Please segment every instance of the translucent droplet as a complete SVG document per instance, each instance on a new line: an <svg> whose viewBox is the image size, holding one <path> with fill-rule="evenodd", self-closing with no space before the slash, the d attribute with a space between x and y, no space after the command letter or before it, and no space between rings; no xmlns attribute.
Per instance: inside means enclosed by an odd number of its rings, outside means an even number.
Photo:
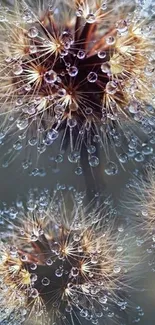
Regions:
<svg viewBox="0 0 155 325"><path fill-rule="evenodd" d="M83 172L82 167L77 167L75 171L75 174L79 176L80 174L81 176Z"/></svg>
<svg viewBox="0 0 155 325"><path fill-rule="evenodd" d="M65 107L61 105L56 105L54 108L54 112L59 115L60 114L61 114L65 111Z"/></svg>
<svg viewBox="0 0 155 325"><path fill-rule="evenodd" d="M50 284L50 280L46 277L44 277L41 282L43 286L48 286Z"/></svg>
<svg viewBox="0 0 155 325"><path fill-rule="evenodd" d="M53 129L47 133L46 140L46 145L50 145L51 144L58 138L59 134L59 132L57 130Z"/></svg>
<svg viewBox="0 0 155 325"><path fill-rule="evenodd" d="M96 149L97 148L93 145L89 145L91 146L87 147L87 150L89 154L91 154L95 153Z"/></svg>
<svg viewBox="0 0 155 325"><path fill-rule="evenodd" d="M93 112L92 108L88 107L85 109L85 113L88 115L92 114Z"/></svg>
<svg viewBox="0 0 155 325"><path fill-rule="evenodd" d="M13 65L13 71L14 75L16 75L17 76L22 74L23 70L22 66L19 64L17 63Z"/></svg>
<svg viewBox="0 0 155 325"><path fill-rule="evenodd" d="M115 94L117 91L117 83L113 81L109 81L106 86L106 92L111 95Z"/></svg>
<svg viewBox="0 0 155 325"><path fill-rule="evenodd" d="M89 13L86 18L86 22L90 24L95 23L96 19L96 18L95 14L91 13Z"/></svg>
<svg viewBox="0 0 155 325"><path fill-rule="evenodd" d="M30 266L31 270L36 270L37 268L37 264L36 263L32 263Z"/></svg>
<svg viewBox="0 0 155 325"><path fill-rule="evenodd" d="M74 151L70 153L68 157L68 160L72 163L77 163L80 159L80 153L78 151Z"/></svg>
<svg viewBox="0 0 155 325"><path fill-rule="evenodd" d="M115 274L116 272L116 274L119 273L120 273L121 269L121 267L119 266L115 266L113 270Z"/></svg>
<svg viewBox="0 0 155 325"><path fill-rule="evenodd" d="M34 54L37 53L38 49L37 50L37 46L33 45L30 45L29 48L29 52L30 54Z"/></svg>
<svg viewBox="0 0 155 325"><path fill-rule="evenodd" d="M66 96L66 89L64 88L60 88L57 93L57 94L59 97L63 97Z"/></svg>
<svg viewBox="0 0 155 325"><path fill-rule="evenodd" d="M106 167L105 169L105 173L108 175L116 175L118 172L118 166L113 162L109 162Z"/></svg>
<svg viewBox="0 0 155 325"><path fill-rule="evenodd" d="M68 73L71 77L75 77L78 73L78 68L76 66L72 66L68 69Z"/></svg>
<svg viewBox="0 0 155 325"><path fill-rule="evenodd" d="M98 78L98 75L94 72L90 72L87 77L87 80L92 83L96 82Z"/></svg>
<svg viewBox="0 0 155 325"><path fill-rule="evenodd" d="M88 158L89 164L91 167L95 167L99 165L99 158L96 156L91 156Z"/></svg>
<svg viewBox="0 0 155 325"><path fill-rule="evenodd" d="M79 269L76 267L72 267L71 272L71 276L76 277L79 275Z"/></svg>
<svg viewBox="0 0 155 325"><path fill-rule="evenodd" d="M34 299L38 297L39 295L38 290L34 288L30 291L30 297L34 298Z"/></svg>
<svg viewBox="0 0 155 325"><path fill-rule="evenodd" d="M107 60L107 62L105 62L101 65L101 69L103 73L109 74L111 72L110 68L110 64Z"/></svg>
<svg viewBox="0 0 155 325"><path fill-rule="evenodd" d="M104 51L100 51L98 52L98 56L100 59L104 59L106 56L106 52Z"/></svg>
<svg viewBox="0 0 155 325"><path fill-rule="evenodd" d="M104 295L104 296L99 298L99 302L102 304L106 304L107 303L107 299L108 300L106 295Z"/></svg>
<svg viewBox="0 0 155 325"><path fill-rule="evenodd" d="M55 275L58 277L62 277L63 273L63 269L60 268L55 271Z"/></svg>
<svg viewBox="0 0 155 325"><path fill-rule="evenodd" d="M85 53L84 51L80 50L79 50L77 54L78 59L84 59L86 54Z"/></svg>
<svg viewBox="0 0 155 325"><path fill-rule="evenodd" d="M52 84L56 82L57 78L57 74L52 70L48 71L44 74L44 79L47 83Z"/></svg>
<svg viewBox="0 0 155 325"><path fill-rule="evenodd" d="M109 45L113 45L115 42L115 37L114 36L110 36L106 38L106 43Z"/></svg>
<svg viewBox="0 0 155 325"><path fill-rule="evenodd" d="M77 120L74 118L70 118L67 120L67 124L70 128L74 128L77 124Z"/></svg>
<svg viewBox="0 0 155 325"><path fill-rule="evenodd" d="M97 255L93 255L91 258L91 263L93 264L97 264L98 262L98 256Z"/></svg>
<svg viewBox="0 0 155 325"><path fill-rule="evenodd" d="M28 31L28 35L30 38L34 38L38 36L38 29L36 27L32 26Z"/></svg>
<svg viewBox="0 0 155 325"><path fill-rule="evenodd" d="M17 125L18 129L22 130L26 128L27 128L28 124L28 119L23 119L25 120L17 120Z"/></svg>
<svg viewBox="0 0 155 325"><path fill-rule="evenodd" d="M128 26L126 20L119 20L116 24L116 28L120 34L124 34L125 33L128 31Z"/></svg>
<svg viewBox="0 0 155 325"><path fill-rule="evenodd" d="M53 264L53 260L50 258L49 258L46 260L46 264L49 266L51 266Z"/></svg>
<svg viewBox="0 0 155 325"><path fill-rule="evenodd" d="M122 154L120 154L119 157L119 161L122 163L126 163L128 159L128 155L124 153Z"/></svg>

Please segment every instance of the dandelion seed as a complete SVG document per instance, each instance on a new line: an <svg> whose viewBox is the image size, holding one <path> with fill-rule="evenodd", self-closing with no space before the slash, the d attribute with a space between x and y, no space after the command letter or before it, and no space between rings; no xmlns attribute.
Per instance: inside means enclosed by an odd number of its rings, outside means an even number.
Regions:
<svg viewBox="0 0 155 325"><path fill-rule="evenodd" d="M86 148L101 145L110 161L107 144L117 152L116 148L121 146L124 135L129 146L130 138L134 137L134 124L138 122L146 133L149 126L149 120L148 105L155 105L155 93L154 78L155 74L154 57L154 25L150 18L143 18L141 6L133 1L128 5L122 4L121 0L117 1L85 0L66 0L53 2L49 7L47 2L35 7L25 2L16 2L15 6L9 6L5 13L5 8L1 7L1 11L5 18L0 21L0 38L2 47L0 58L1 73L0 80L0 94L1 114L4 119L2 126L3 138L12 135L19 137L22 143L20 149L13 146L13 152L19 152L24 145L30 145L32 136L36 139L36 146L39 154L43 153L49 145L59 141L61 155L67 143L69 150L68 158L70 162L78 163L81 156L81 151L83 144ZM98 156L93 159L92 154L88 152L88 163L93 167L99 164ZM10 162L14 158L12 152Z"/></svg>
<svg viewBox="0 0 155 325"><path fill-rule="evenodd" d="M13 321L21 317L19 324L27 323L29 321L38 324L49 324L49 321L66 325L78 323L83 324L83 318L94 324L104 323L109 317L115 320L119 318L120 304L127 307L127 301L121 297L130 290L129 280L136 263L130 258L129 247L132 242L128 232L115 230L114 220L105 209L98 209L98 203L94 206L84 207L83 194L74 192L71 210L67 210L63 194L57 191L49 204L47 192L34 201L31 195L26 208L20 204L14 220L5 214L4 221L7 228L4 241L0 243L0 273L1 285L0 289L1 311L0 321L8 319L13 314ZM4 312L7 307L7 313Z"/></svg>

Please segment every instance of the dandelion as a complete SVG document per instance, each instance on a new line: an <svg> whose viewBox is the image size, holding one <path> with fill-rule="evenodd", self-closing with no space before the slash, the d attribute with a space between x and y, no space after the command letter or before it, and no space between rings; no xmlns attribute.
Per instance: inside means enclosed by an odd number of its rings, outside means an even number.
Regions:
<svg viewBox="0 0 155 325"><path fill-rule="evenodd" d="M1 142L5 136L16 135L17 139L13 146L13 151L17 152L21 150L23 145L32 146L36 145L39 154L44 152L48 146L54 143L59 136L60 140L60 150L62 154L66 144L69 148L68 160L77 164L80 160L82 146L85 145L88 153L89 163L92 167L99 165L99 157L97 157L96 148L99 143L109 157L107 142L114 147L121 147L122 130L128 141L131 134L125 131L125 127L137 121L146 128L148 113L147 106L155 104L154 99L155 94L154 77L154 25L150 18L143 18L139 7L133 0L129 6L120 1L82 0L69 1L52 1L51 3L39 2L34 6L23 0L20 4L17 0L14 5L0 8L0 35L1 47L0 64L1 70L0 85L0 94L1 114L4 119L1 128Z"/></svg>
<svg viewBox="0 0 155 325"><path fill-rule="evenodd" d="M17 209L17 213L4 212L3 220L7 228L0 245L1 256L0 265L0 273L1 285L0 289L1 311L1 321L13 318L13 325L17 319L17 324L32 322L38 324L48 324L50 319L51 324L82 324L84 318L93 324L107 323L109 318L115 321L121 318L120 311L128 309L128 300L123 297L130 288L130 281L132 272L136 264L130 257L129 247L131 243L131 236L121 227L115 227L115 221L105 209L100 209L97 204L84 207L80 195L72 197L70 212L66 207L63 193L59 195L55 194L52 201L48 204L47 196L33 202L29 202L26 209L21 205Z"/></svg>

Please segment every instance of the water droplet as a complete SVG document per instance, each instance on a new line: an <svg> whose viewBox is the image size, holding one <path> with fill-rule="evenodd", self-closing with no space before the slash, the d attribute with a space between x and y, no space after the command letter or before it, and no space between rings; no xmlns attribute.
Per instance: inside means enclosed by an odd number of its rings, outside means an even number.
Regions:
<svg viewBox="0 0 155 325"><path fill-rule="evenodd" d="M30 45L29 48L29 53L32 54L33 54L37 53L38 49L37 51L37 46L33 45Z"/></svg>
<svg viewBox="0 0 155 325"><path fill-rule="evenodd" d="M39 295L38 290L34 288L32 289L31 289L30 293L30 297L32 297L34 299L38 297Z"/></svg>
<svg viewBox="0 0 155 325"><path fill-rule="evenodd" d="M67 120L67 124L70 128L74 128L77 124L77 120L74 118L68 118Z"/></svg>
<svg viewBox="0 0 155 325"><path fill-rule="evenodd" d="M36 27L32 26L28 31L28 35L30 38L34 38L38 36L38 29Z"/></svg>
<svg viewBox="0 0 155 325"><path fill-rule="evenodd" d="M17 125L18 129L22 130L26 128L27 128L28 124L28 119L20 120L19 118L17 121Z"/></svg>
<svg viewBox="0 0 155 325"><path fill-rule="evenodd" d="M63 273L63 269L60 268L55 271L55 275L58 277L62 277Z"/></svg>
<svg viewBox="0 0 155 325"><path fill-rule="evenodd" d="M117 92L117 83L113 81L109 81L106 86L106 91L108 94L113 95Z"/></svg>
<svg viewBox="0 0 155 325"><path fill-rule="evenodd" d="M43 286L48 286L50 284L50 280L46 277L44 277L41 282Z"/></svg>
<svg viewBox="0 0 155 325"><path fill-rule="evenodd" d="M110 36L106 38L106 43L109 45L113 45L115 42L115 37L114 36Z"/></svg>
<svg viewBox="0 0 155 325"><path fill-rule="evenodd" d="M93 255L91 258L91 263L93 264L97 264L98 262L98 256L97 255Z"/></svg>
<svg viewBox="0 0 155 325"><path fill-rule="evenodd" d="M37 264L36 263L32 263L30 266L31 270L36 270L37 268Z"/></svg>
<svg viewBox="0 0 155 325"><path fill-rule="evenodd" d="M13 65L13 71L14 75L16 75L17 76L22 74L23 70L22 66L19 64L17 63Z"/></svg>
<svg viewBox="0 0 155 325"><path fill-rule="evenodd" d="M106 295L104 295L104 296L99 298L99 302L102 304L106 304L107 303L107 299L108 300Z"/></svg>
<svg viewBox="0 0 155 325"><path fill-rule="evenodd" d="M128 31L128 27L127 22L126 20L119 20L116 24L116 28L120 34L123 34L127 32Z"/></svg>
<svg viewBox="0 0 155 325"><path fill-rule="evenodd" d="M86 18L86 22L90 24L95 23L96 19L96 18L95 14L91 13L89 13Z"/></svg>
<svg viewBox="0 0 155 325"><path fill-rule="evenodd" d="M106 56L106 52L104 51L100 51L98 52L98 56L100 59L104 59Z"/></svg>
<svg viewBox="0 0 155 325"><path fill-rule="evenodd" d="M89 161L89 165L92 167L95 167L99 165L99 158L96 156L89 156L88 161Z"/></svg>
<svg viewBox="0 0 155 325"><path fill-rule="evenodd" d="M57 75L53 70L49 70L51 71L48 71L44 74L44 78L47 83L52 84L56 82L57 80Z"/></svg>
<svg viewBox="0 0 155 325"><path fill-rule="evenodd" d="M115 163L111 161L111 162L108 163L105 169L105 173L108 175L116 175L118 172L118 167Z"/></svg>
<svg viewBox="0 0 155 325"><path fill-rule="evenodd" d="M71 276L76 277L79 275L79 269L76 267L72 267L71 272Z"/></svg>
<svg viewBox="0 0 155 325"><path fill-rule="evenodd" d="M78 59L84 59L86 54L85 53L84 51L80 50L79 50L77 54Z"/></svg>
<svg viewBox="0 0 155 325"><path fill-rule="evenodd" d="M119 266L115 266L113 270L115 274L116 272L116 274L119 273L120 273L121 269L121 267Z"/></svg>
<svg viewBox="0 0 155 325"><path fill-rule="evenodd" d="M65 107L61 105L57 105L54 107L54 112L58 115L62 115L60 114L64 113L65 109Z"/></svg>
<svg viewBox="0 0 155 325"><path fill-rule="evenodd" d="M77 167L75 171L75 174L79 176L82 175L83 172L82 167Z"/></svg>
<svg viewBox="0 0 155 325"><path fill-rule="evenodd" d="M108 61L106 62L101 65L101 69L103 73L109 74L111 72L110 68L110 64Z"/></svg>
<svg viewBox="0 0 155 325"><path fill-rule="evenodd" d="M77 163L80 159L80 153L78 151L74 151L70 153L68 157L68 160L72 163Z"/></svg>
<svg viewBox="0 0 155 325"><path fill-rule="evenodd" d="M128 159L128 155L124 153L122 154L120 154L119 157L119 161L122 163L126 163Z"/></svg>
<svg viewBox="0 0 155 325"><path fill-rule="evenodd" d="M78 73L78 68L75 66L70 66L72 67L68 68L68 73L71 77L75 77Z"/></svg>
<svg viewBox="0 0 155 325"><path fill-rule="evenodd" d="M49 266L51 266L53 264L53 260L50 258L49 258L46 260L46 264Z"/></svg>
<svg viewBox="0 0 155 325"><path fill-rule="evenodd" d="M59 132L56 130L54 129L50 129L52 130L48 132L46 138L46 139L45 141L46 145L51 145L58 137L59 136Z"/></svg>
<svg viewBox="0 0 155 325"><path fill-rule="evenodd" d="M88 115L89 115L93 113L93 112L92 108L88 107L83 111Z"/></svg>
<svg viewBox="0 0 155 325"><path fill-rule="evenodd" d="M94 72L90 72L87 77L87 80L92 83L96 82L98 78L98 75Z"/></svg>

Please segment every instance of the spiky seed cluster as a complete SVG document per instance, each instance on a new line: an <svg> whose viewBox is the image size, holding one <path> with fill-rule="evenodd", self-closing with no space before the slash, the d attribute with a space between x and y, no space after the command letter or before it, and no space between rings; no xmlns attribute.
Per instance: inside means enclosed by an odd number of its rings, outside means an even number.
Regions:
<svg viewBox="0 0 155 325"><path fill-rule="evenodd" d="M129 6L122 5L121 1L81 0L68 1L53 2L49 5L40 7L39 3L34 8L24 2L20 4L16 0L15 7L1 8L1 17L0 38L2 47L0 58L1 71L0 82L0 95L1 113L4 117L1 137L16 131L20 139L14 145L15 150L22 149L22 140L31 145L37 145L39 153L45 152L47 146L52 144L61 133L60 153L64 150L65 139L69 136L70 149L69 160L74 163L79 161L82 144L85 143L89 156L89 162L92 167L98 165L99 159L95 154L97 142L104 148L108 137L112 143L119 142L122 124L136 119L145 125L147 114L145 109L147 104L154 105L155 88L154 83L154 25L149 21L142 19L139 8L134 9L134 2Z"/></svg>
<svg viewBox="0 0 155 325"><path fill-rule="evenodd" d="M131 198L133 203L133 208L134 216L136 213L137 224L141 224L141 228L144 232L145 239L150 239L149 233L150 234L152 234L152 238L154 242L155 240L155 171L153 166L151 166L146 170L145 177L144 175L137 179L132 182L131 183L131 187L129 193L130 198Z"/></svg>
<svg viewBox="0 0 155 325"><path fill-rule="evenodd" d="M19 213L14 213L12 222L11 218L7 218L8 226L8 236L5 231L5 242L0 245L1 254L0 267L1 286L0 287L0 295L2 303L0 308L1 314L1 321L9 318L14 320L8 324L21 324L30 320L37 324L39 320L42 325L48 323L47 312L50 317L51 321L57 324L71 324L82 323L82 319L84 318L94 324L98 324L100 319L102 324L108 317L116 319L119 318L119 311L127 308L127 302L123 298L123 292L127 290L129 283L128 268L132 269L133 264L129 262L129 246L128 234L124 234L122 228L115 231L114 223L108 214L100 212L96 209L89 212L80 204L75 201L73 203L73 210L69 213L66 209L63 197L55 197L50 204L47 210L42 206L34 203L30 211L23 210Z"/></svg>

